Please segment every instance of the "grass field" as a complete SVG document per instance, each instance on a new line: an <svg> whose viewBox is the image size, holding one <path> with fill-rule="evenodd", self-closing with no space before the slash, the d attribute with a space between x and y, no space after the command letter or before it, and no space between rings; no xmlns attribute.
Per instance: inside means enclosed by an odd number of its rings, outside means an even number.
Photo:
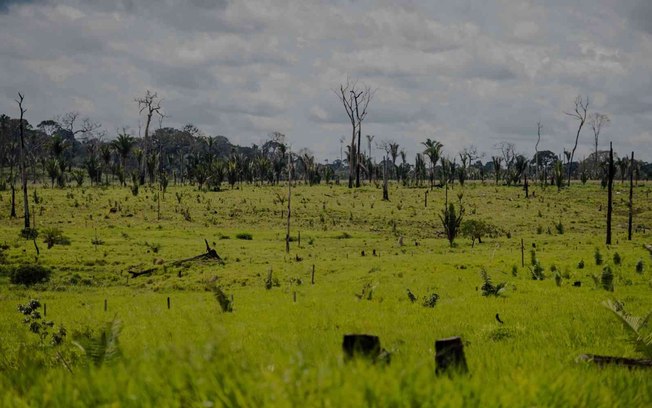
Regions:
<svg viewBox="0 0 652 408"><path fill-rule="evenodd" d="M128 188L97 187L54 189L36 185L37 204L30 192L38 231L57 227L71 243L47 248L40 237L38 260L33 242L19 238L22 219L9 219L9 192L0 193L0 243L7 245L0 278L0 406L397 406L652 406L652 372L575 362L580 353L638 357L616 317L600 303L618 298L634 316L652 311L652 259L642 244L652 244L652 186L643 183L635 188L634 225L648 227L627 241L627 187L615 184L613 245L605 247L606 191L594 184L574 185L569 189L532 187L528 200L521 188L474 183L448 190L448 200L465 207L465 219L485 220L499 227L501 232L474 245L461 235L450 248L439 218L446 197L443 189L432 190L424 207L424 189L390 186L390 202L381 201L382 191L373 185L352 191L343 186L296 186L292 196L291 252L285 253L287 186L248 186L220 192L201 192L191 186L169 187L165 194L145 187L134 197ZM34 298L47 305L47 318L69 331L62 345L44 345L24 324L16 306ZM119 355L94 365L72 341L80 332L95 335L110 321L120 322ZM344 360L341 344L346 333L375 333L392 356L390 365ZM434 340L459 335L464 341L470 375L435 376ZM54 270L51 281L27 288L9 283L8 272L13 265L37 262ZM204 238L222 256L224 265L209 260L173 266L172 262L205 252ZM614 272L614 292L605 291L599 283L604 265L595 265L596 249ZM483 268L495 282L507 283L502 296L481 296ZM212 291L218 285L233 300L233 313L223 313ZM531 279L531 250L544 268L545 280ZM423 298L434 293L440 296L434 308L421 306ZM151 275L131 278L128 270L139 271L156 267ZM412 304L406 294L408 287L420 299ZM642 274L635 270L640 259L645 264ZM264 287L271 270L273 288ZM521 239L525 246L523 267L521 261ZM315 284L310 283L314 264ZM495 321L498 312L504 324Z"/></svg>

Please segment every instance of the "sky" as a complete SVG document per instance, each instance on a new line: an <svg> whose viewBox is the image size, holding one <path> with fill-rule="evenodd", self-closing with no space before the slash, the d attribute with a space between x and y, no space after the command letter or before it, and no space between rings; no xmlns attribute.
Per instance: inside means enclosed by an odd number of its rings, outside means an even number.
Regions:
<svg viewBox="0 0 652 408"><path fill-rule="evenodd" d="M535 148L538 121L543 125L539 150L551 150L559 154L573 147L578 121L563 113L573 110L576 96L589 97L589 113L607 113L611 123L600 132L600 149L606 149L612 140L616 151L652 162L652 0L453 0L431 1L346 0L336 1L298 0L178 0L0 0L0 113L18 116L15 100L19 91L24 93L28 119L32 125L73 110L102 124L107 140L116 136L116 130L128 126L135 135L143 120L134 101L149 89L163 98L164 126L179 127L191 122L207 135L223 135L239 145L261 144L275 131L285 134L293 149L309 148L320 161L339 159L342 136L350 143L351 128L344 110L334 91L348 78L375 90L361 133L374 135L373 157L382 155L375 142L394 141L406 152L411 163L427 137L441 142L450 158L472 145L485 154L484 161L499 153L500 142L514 143L518 152L531 156ZM576 157L583 158L595 148L592 130L587 124L580 135Z"/></svg>

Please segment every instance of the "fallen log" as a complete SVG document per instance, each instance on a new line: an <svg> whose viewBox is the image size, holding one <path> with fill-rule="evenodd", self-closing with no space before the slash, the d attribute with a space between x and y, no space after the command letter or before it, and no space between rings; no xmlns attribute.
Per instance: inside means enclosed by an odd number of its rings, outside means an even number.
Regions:
<svg viewBox="0 0 652 408"><path fill-rule="evenodd" d="M606 356L587 354L583 354L578 357L577 361L589 362L594 363L600 366L611 365L623 366L629 368L652 368L652 359L640 359Z"/></svg>
<svg viewBox="0 0 652 408"><path fill-rule="evenodd" d="M153 272L157 270L157 268L151 268L146 270L140 271L128 271L129 275L130 273L132 278L133 278L144 275L149 275Z"/></svg>
<svg viewBox="0 0 652 408"><path fill-rule="evenodd" d="M221 264L225 263L224 262L215 249L211 248L207 240L205 239L206 248L206 252L202 254L188 258L183 259L171 262L170 265L173 266L177 266L189 262L203 260L212 260L216 261ZM143 275L149 275L153 272L159 268L151 268L146 270L138 271L128 271L132 278L134 278Z"/></svg>
<svg viewBox="0 0 652 408"><path fill-rule="evenodd" d="M652 256L652 245L645 244L643 245L645 249L647 249L650 253Z"/></svg>

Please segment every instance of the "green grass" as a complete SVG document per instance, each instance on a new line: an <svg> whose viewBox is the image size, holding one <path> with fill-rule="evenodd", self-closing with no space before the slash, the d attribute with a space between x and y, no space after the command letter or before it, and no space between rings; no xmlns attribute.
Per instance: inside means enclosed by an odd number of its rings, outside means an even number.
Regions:
<svg viewBox="0 0 652 408"><path fill-rule="evenodd" d="M38 262L54 270L51 282L30 288L10 285L7 277L0 274L0 406L16 406L468 406L652 406L651 373L614 367L602 368L574 361L582 353L637 357L617 320L600 303L607 299L621 299L629 312L640 315L652 309L650 256L641 244L652 243L652 203L644 198L649 186L636 187L635 222L649 228L626 241L626 190L618 182L615 195L614 246L603 245L607 194L596 185L575 185L569 190L531 188L537 196L526 200L519 188L474 184L448 191L452 202L462 190L466 219L481 219L495 224L504 232L479 244L459 236L450 249L438 217L444 206L444 190L430 192L428 208L424 208L423 190L390 186L390 202L381 202L382 190L373 186L351 191L343 186L299 186L294 189L291 252L285 254L285 206L275 202L275 193L286 194L286 187L243 187L216 193L199 191L190 187L171 187L161 198L161 219L157 218L155 191L145 186L135 198L127 188L37 189L42 202L35 205L37 229L59 228L71 243L48 248L39 240ZM97 330L116 316L122 323L121 360L97 367L85 365L80 351L70 343L73 331ZM47 318L68 328L69 338L58 350L74 372L70 373L52 348L42 347L24 325L16 306L35 297L47 304ZM393 356L389 367L344 361L341 349L343 333L374 333ZM0 192L0 243L7 243L5 266L35 261L34 244L19 237L22 220L7 219L9 194ZM435 377L434 340L455 335L463 336L470 376ZM603 269L593 259L597 247L614 273L614 293L595 287L593 276L599 280ZM226 263L196 262L183 267L169 264L204 252L206 238ZM482 297L480 269L485 268L494 283L508 283L503 297ZM233 299L233 313L223 313L211 290L217 284ZM533 282L529 268L533 244L547 279ZM355 296L368 283L375 287L372 300L360 300ZM434 308L422 307L422 299L436 292L440 296ZM264 282L270 270L281 285L266 291ZM127 271L157 268L153 275L130 278ZM563 278L559 288L550 269L554 263ZM254 240L230 239L245 231L252 235ZM411 304L405 292L408 287L420 300ZM525 244L525 267L521 266L521 238ZM642 274L635 272L639 258L646 264ZM612 261L616 251L622 260L619 266ZM316 284L309 284L314 264ZM496 312L506 324L495 322ZM184 193L180 204L174 193ZM120 211L111 214L117 200Z"/></svg>

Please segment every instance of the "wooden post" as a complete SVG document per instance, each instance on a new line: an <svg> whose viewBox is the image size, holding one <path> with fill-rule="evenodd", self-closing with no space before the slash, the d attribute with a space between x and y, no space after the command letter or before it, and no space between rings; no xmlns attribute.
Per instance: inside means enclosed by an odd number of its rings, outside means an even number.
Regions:
<svg viewBox="0 0 652 408"><path fill-rule="evenodd" d="M634 153L633 150L631 154L630 169L630 180L629 199L629 203L628 226L628 240L631 241L632 239L632 234L633 212L633 185L634 163Z"/></svg>
<svg viewBox="0 0 652 408"><path fill-rule="evenodd" d="M46 317L47 315L47 306L44 302L43 307L43 316Z"/></svg>
<svg viewBox="0 0 652 408"><path fill-rule="evenodd" d="M524 266L524 241L525 240L521 239L521 262L523 268Z"/></svg>
<svg viewBox="0 0 652 408"><path fill-rule="evenodd" d="M312 267L311 278L311 284L314 285L315 283L315 266L313 263Z"/></svg>
<svg viewBox="0 0 652 408"><path fill-rule="evenodd" d="M606 244L610 245L612 241L612 235L611 231L612 221L612 197L613 181L615 170L613 156L613 149L612 142L610 142L609 162L608 173L608 201L607 214L606 237Z"/></svg>
<svg viewBox="0 0 652 408"><path fill-rule="evenodd" d="M159 220L161 219L160 214L160 200L161 200L160 196L160 192L158 193L157 194L157 219Z"/></svg>
<svg viewBox="0 0 652 408"><path fill-rule="evenodd" d="M104 311L106 312L108 309L108 304L107 299L104 299Z"/></svg>
<svg viewBox="0 0 652 408"><path fill-rule="evenodd" d="M529 198L529 194L527 174L526 172L524 175L524 182L525 198Z"/></svg>
<svg viewBox="0 0 652 408"><path fill-rule="evenodd" d="M170 297L167 297L167 307L169 311L170 308Z"/></svg>
<svg viewBox="0 0 652 408"><path fill-rule="evenodd" d="M436 367L436 374L450 373L454 372L463 374L469 372L464 353L462 341L460 337L452 337L434 341L436 353L435 357Z"/></svg>
<svg viewBox="0 0 652 408"><path fill-rule="evenodd" d="M295 290L293 293L293 302L296 303L297 299L297 293Z"/></svg>
<svg viewBox="0 0 652 408"><path fill-rule="evenodd" d="M430 191L426 190L424 194L424 205L426 209L428 205L428 192Z"/></svg>
<svg viewBox="0 0 652 408"><path fill-rule="evenodd" d="M298 243L298 247L301 248L301 234L299 230L298 232L298 240L297 238Z"/></svg>

